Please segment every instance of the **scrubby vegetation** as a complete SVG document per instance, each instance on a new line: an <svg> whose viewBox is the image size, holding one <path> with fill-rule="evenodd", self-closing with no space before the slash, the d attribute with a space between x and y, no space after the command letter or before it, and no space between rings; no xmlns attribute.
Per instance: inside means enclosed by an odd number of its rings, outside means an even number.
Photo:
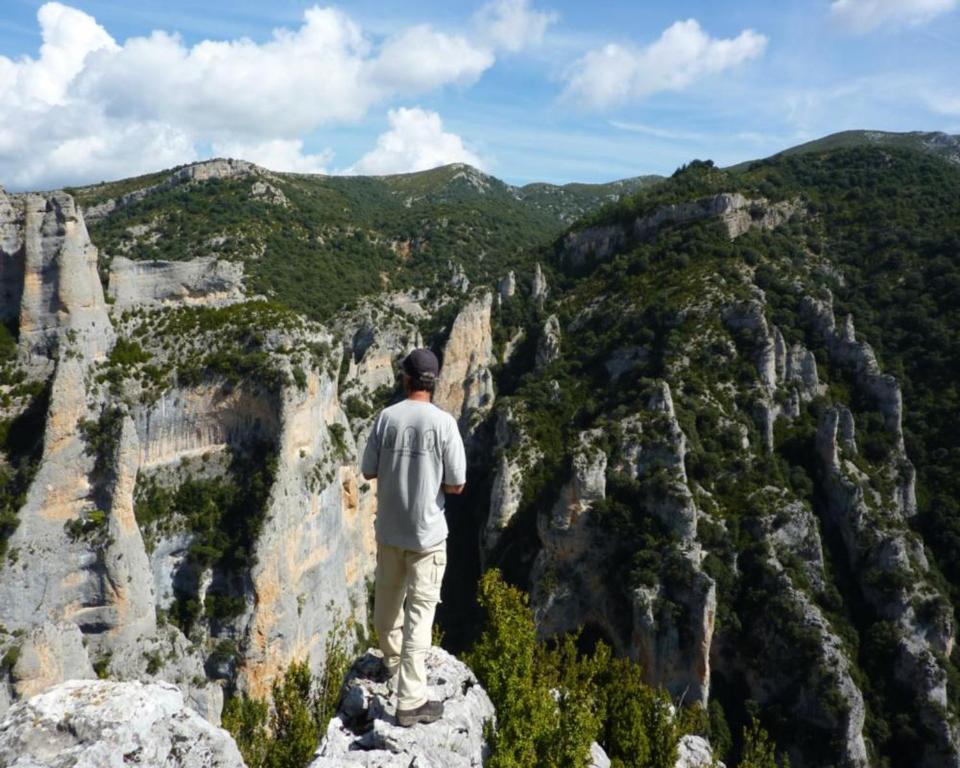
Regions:
<svg viewBox="0 0 960 768"><path fill-rule="evenodd" d="M640 191L585 218L577 227L626 223L663 205L736 190L752 198L797 201L803 213L772 231L752 231L731 242L717 220L661 228L654 238L632 242L608 259L570 265L559 250L551 283L554 300L541 312L518 296L495 315L498 344L523 326L529 349L499 374L500 405L510 403L526 435L545 457L526 471L523 498L503 553L537 547L536 517L554 504L581 430L600 427L609 463L606 498L590 512L598 541L609 548L607 581L626 596L634 586L662 585L661 600L688 579L675 537L649 510L648 501L669 494L667 478L654 472L632 481L615 471L621 420L644 409L652 380L667 380L686 441L685 467L697 505L703 510L696 534L707 552L704 567L718 585L718 642L742 649L750 664L761 664L776 635L795 652L795 673L782 700L768 701L760 718L778 737L812 758L828 760L839 738L811 722L798 729L790 697L810 685L825 715L842 722L845 706L829 694L832 673L818 662L819 638L808 629L790 590L801 589L823 612L854 663L851 673L867 699L867 736L874 760L896 765L916 754L926 738L909 718L916 704L894 678L896 630L864 605L835 530L824 529L826 579L813 585L800 559L779 552L785 573L779 576L766 565L771 553L756 537L791 499L822 516L824 501L815 444L816 425L824 409L838 403L852 409L859 452L846 456L887 500L893 491L887 465L896 446L877 406L856 384L854 371L838 366L801 314L802 297L832 291L838 319L852 311L859 337L872 343L882 367L903 382L907 455L917 464L920 514L911 522L924 537L946 577L942 586L957 604L960 518L955 414L960 413L955 373L960 369L960 349L949 330L960 323L960 222L954 201L960 197L960 172L937 158L902 150L857 148L776 158L732 172L694 161L660 185ZM721 318L721 308L757 297L760 287L767 319L783 331L787 345L800 342L815 353L824 394L799 404L799 416L776 423L773 450L768 452L755 414L760 394L757 339L747 330L733 331ZM741 679L714 669L713 700L735 733L731 755L743 749L743 728L750 728L749 696ZM542 371L533 371L531 353L546 313L557 312L564 332L561 358ZM906 587L895 573L876 573L875 587L893 593ZM495 554L514 582L524 583L526 572ZM609 362L625 360L626 372L613 377ZM776 393L786 404L791 390Z"/></svg>
<svg viewBox="0 0 960 768"><path fill-rule="evenodd" d="M245 260L252 286L277 304L250 303L231 310L190 310L129 317L104 379L117 387L136 378L148 393L210 375L304 386L311 365L336 370L341 361L328 350L266 348L266 329L290 321L289 307L320 319L367 293L415 285L445 294L453 268L462 268L472 282L491 282L513 268L522 282L536 260L546 260L552 298L541 308L521 292L494 310L496 354L522 330L521 348L496 373L498 402L511 407L540 458L525 469L521 505L506 539L488 561L502 566L510 582L526 586L540 518L567 479L580 432L599 427L608 463L606 498L591 509L591 522L611 591L625 606L635 588L659 588L655 616L676 615L693 572L677 535L655 513L656 503L672 494L676 480L658 468L632 477L617 466L623 420L644 410L654 385L668 382L685 443L684 471L698 512L696 539L704 551L703 569L717 584L716 642L740 658L714 667L710 709L702 715L718 756L752 766L771 766L776 756L761 728L809 760L827 762L836 751L846 707L820 654L822 639L806 620L797 595L821 612L851 662L850 674L866 699L868 748L877 767L909 764L930 740L896 668L901 641L897 625L867 604L862 586L892 597L910 588L905 570L856 572L837 530L825 521L824 483L814 442L824 409L845 404L855 416L857 450L842 454L888 505L893 485L888 464L898 447L877 406L805 322L802 298L832 294L838 318L853 313L858 337L870 341L883 369L903 385L905 450L918 469L919 514L907 523L932 556L935 594L913 608L932 627L960 600L960 393L958 389L960 306L960 171L937 158L896 147L848 146L843 142L726 170L695 160L664 181L586 215L576 228L629 223L661 206L734 191L771 201L795 201L799 214L773 231L754 230L732 241L717 220L663 227L651 238L629 242L609 258L572 265L551 245L562 230L548 201L532 213L503 187L446 169L394 179L321 179L287 176L272 179L289 205L250 196L251 179L211 182L154 194L92 226L93 238L110 254L176 259L212 253ZM635 668L560 638L550 648L536 644L518 595L486 579L481 594L493 622L477 646L474 664L507 716L495 740L499 765L566 764L581 754L586 734L601 741L622 764L657 764L674 735L658 729L658 694L643 688ZM781 385L773 395L778 405L796 409L791 420L778 419L769 449L758 417L765 395L757 371L760 340L754 331L726 324L721 309L750 300L762 300L766 320L815 354L822 391L801 401L793 385ZM822 580L797 553L771 543L771 531L809 512L824 543ZM230 508L234 492L206 479L156 514L158 521L175 509ZM548 314L557 313L564 333L561 358L536 371L533 363L538 337ZM598 701L617 700L608 683L612 669L638 707L627 722L613 721ZM762 710L739 667L777 666L778 689L764 689ZM427 343L441 345L457 306L453 301L425 327ZM960 714L960 672L945 658L949 720ZM209 542L208 564L222 557L219 520L196 540ZM644 451L662 444L663 424L644 421ZM165 352L164 339L223 338ZM370 416L370 406L357 397L344 405L353 419ZM509 718L525 710L536 722L522 732ZM0 532L16 523L4 501ZM19 374L9 365L0 371L8 385ZM520 635L499 637L496 620ZM12 345L0 330L0 360ZM797 710L800 700L816 703L816 712ZM562 734L550 718L569 724Z"/></svg>
<svg viewBox="0 0 960 768"><path fill-rule="evenodd" d="M533 768L537 766L584 766L592 741L600 741L616 765L626 768L672 768L676 759L676 746L683 726L673 717L670 697L643 684L635 665L611 658L609 647L601 644L591 655L580 655L574 637L561 638L551 647L537 641L536 627L524 593L504 583L497 569L486 572L480 581L478 598L487 618L484 629L468 660L493 701L498 717L497 730L491 736L493 751L490 764L493 768Z"/></svg>
<svg viewBox="0 0 960 768"><path fill-rule="evenodd" d="M310 762L329 721L336 711L342 682L355 651L353 628L350 621L337 620L325 641L323 672L314 676L306 659L294 662L273 683L270 700L251 698L243 694L236 694L226 701L222 717L223 726L233 735L248 768L304 768Z"/></svg>

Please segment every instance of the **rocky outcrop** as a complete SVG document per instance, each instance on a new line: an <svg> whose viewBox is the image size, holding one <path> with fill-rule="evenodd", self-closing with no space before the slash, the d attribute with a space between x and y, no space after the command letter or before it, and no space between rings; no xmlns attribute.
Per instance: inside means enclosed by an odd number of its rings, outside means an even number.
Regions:
<svg viewBox="0 0 960 768"><path fill-rule="evenodd" d="M757 298L728 305L723 311L724 324L746 342L758 371L759 381L754 417L763 435L767 450L774 448L774 426L778 418L796 419L800 414L801 403L809 401L826 391L825 385L820 384L815 354L797 342L788 348L780 329L766 320L763 302Z"/></svg>
<svg viewBox="0 0 960 768"><path fill-rule="evenodd" d="M468 667L440 648L431 647L426 654L427 683L430 698L443 701L444 717L433 723L401 728L395 722L396 697L385 684L372 681L379 661L378 652L372 650L356 661L345 679L339 711L330 723L310 768L406 768L413 765L435 768L481 768L489 752L485 737L486 726L495 722L493 704Z"/></svg>
<svg viewBox="0 0 960 768"><path fill-rule="evenodd" d="M593 227L580 230L574 230L565 235L562 245L562 256L565 262L574 266L580 266L590 261L604 260L620 250L626 244L628 237L627 230L618 224L609 226Z"/></svg>
<svg viewBox="0 0 960 768"><path fill-rule="evenodd" d="M674 768L725 768L723 763L714 758L709 742L701 736L686 734L680 738L677 748L677 759Z"/></svg>
<svg viewBox="0 0 960 768"><path fill-rule="evenodd" d="M450 261L447 266L451 269L451 275L449 283L451 288L461 293L465 293L469 290L470 282L460 262L456 263Z"/></svg>
<svg viewBox="0 0 960 768"><path fill-rule="evenodd" d="M134 261L118 255L111 261L108 294L113 301L113 311L118 312L130 308L164 305L207 306L223 306L244 300L243 279L244 281L243 263L226 261L213 257L202 257L187 261Z"/></svg>
<svg viewBox="0 0 960 768"><path fill-rule="evenodd" d="M248 386L237 386L224 380L212 378L195 387L176 387L162 393L157 401L135 409L133 414L137 439L138 467L147 469L233 446L262 441L274 443L281 429L278 397L274 394Z"/></svg>
<svg viewBox="0 0 960 768"><path fill-rule="evenodd" d="M495 467L487 519L481 535L481 557L485 558L495 548L517 513L522 499L524 477L526 472L539 461L542 455L538 448L528 439L519 420L515 416L509 405L497 414L494 432L494 443Z"/></svg>
<svg viewBox="0 0 960 768"><path fill-rule="evenodd" d="M835 407L823 411L816 438L823 474L827 525L840 534L851 570L856 576L859 589L875 616L895 627L898 638L895 677L914 700L914 710L929 735L926 752L918 758L918 766L960 765L960 730L942 715L947 706L947 672L939 659L951 655L955 641L955 628L952 613L931 582L930 569L922 543L910 534L904 520L903 499L911 494L903 485L912 482L912 475L902 471L907 457L897 451L880 471L886 475L886 482L878 483L847 457L839 436L840 412ZM892 490L882 490L888 483Z"/></svg>
<svg viewBox="0 0 960 768"><path fill-rule="evenodd" d="M454 415L457 419L464 434L469 434L480 420L488 413L494 402L493 376L490 369L494 362L491 322L492 294L487 292L469 301L460 312L454 321L442 354L442 365L433 400L435 404Z"/></svg>
<svg viewBox="0 0 960 768"><path fill-rule="evenodd" d="M647 485L646 497L637 500L679 538L675 556L681 559L689 576L683 583L662 582L629 590L627 598L612 589L605 565L615 544L590 522L593 506L605 497L608 457L599 446L602 430L583 431L573 461L573 478L562 488L555 506L537 521L542 547L531 572L531 600L540 633L546 636L573 630L586 623L604 629L617 651L640 662L649 682L667 687L673 694L706 705L710 686L710 654L716 610L716 589L713 581L701 568L702 553L697 538L698 513L684 470L685 438L677 422L668 385L659 381L649 395L647 408L621 423L622 445L619 454L611 458L612 468L635 480L646 481L658 475L664 482ZM678 614L658 609L664 602L682 606Z"/></svg>
<svg viewBox="0 0 960 768"><path fill-rule="evenodd" d="M769 486L755 493L752 499L757 508L770 511L751 524L751 538L766 543L766 554L762 571L751 566L752 587L766 592L777 604L778 610L748 616L746 630L748 647L739 649L750 656L744 663L744 676L753 698L765 707L776 706L786 707L799 726L820 732L835 746L831 756L836 765L852 768L865 768L871 764L864 739L865 707L863 695L854 678L853 665L843 641L811 596L823 593L827 581L818 523L809 504L792 498L788 491ZM802 751L796 751L790 758L802 766L808 764ZM795 661L799 654L812 660L799 668Z"/></svg>
<svg viewBox="0 0 960 768"><path fill-rule="evenodd" d="M251 188L251 197L257 199L265 201L274 205L285 207L289 207L289 201L283 192L275 186L263 180L259 180L254 182Z"/></svg>
<svg viewBox="0 0 960 768"><path fill-rule="evenodd" d="M123 208L140 201L152 194L186 184L207 181L213 179L233 179L256 175L263 175L268 173L251 163L241 160L218 158L181 167L174 171L159 183L135 190L115 199L110 199L87 208L83 212L87 221L94 222L106 217L116 210Z"/></svg>
<svg viewBox="0 0 960 768"><path fill-rule="evenodd" d="M114 341L114 333L108 318L101 285L97 272L97 250L90 241L84 221L71 196L60 191L45 195L31 194L13 196L7 199L4 255L1 260L7 263L5 278L16 279L21 276L19 332L19 358L30 367L47 366L56 358L59 345L63 344L87 361L99 359L108 353ZM9 252L6 247L21 246ZM15 287L4 291L16 293Z"/></svg>
<svg viewBox="0 0 960 768"><path fill-rule="evenodd" d="M819 299L809 296L804 299L801 309L805 319L823 338L826 343L831 359L853 371L858 383L874 401L877 408L883 416L887 427L896 440L898 449L903 451L902 416L902 396L899 384L894 377L881 371L872 347L867 342L857 340L852 315L847 315L839 329L834 316L832 295L827 293L827 299ZM908 514L915 512L915 501L912 509Z"/></svg>
<svg viewBox="0 0 960 768"><path fill-rule="evenodd" d="M562 245L562 260L575 268L591 261L602 260L619 251L630 241L649 238L662 226L684 224L709 218L718 218L726 230L727 236L732 240L753 229L773 229L803 211L800 201L795 200L772 203L764 198L751 199L737 192L719 194L692 201L663 206L646 215L638 217L628 226L617 224L572 231L565 236Z"/></svg>
<svg viewBox="0 0 960 768"><path fill-rule="evenodd" d="M24 697L72 673L87 674L93 659L103 673L120 678L161 678L179 684L192 708L217 723L223 698L219 685L208 682L203 656L222 634L245 648L243 662L229 672L240 689L263 696L275 675L294 658L309 657L316 669L323 664L323 639L336 620L366 613L366 581L373 563L372 514L373 489L355 476L356 448L338 400L336 370L322 353L333 339L305 326L266 329L264 342L289 383L271 387L212 378L195 385L167 387L152 400L134 384L125 389L126 402L108 402L110 392L96 374L115 337L96 271L96 250L90 245L82 218L69 196L57 192L47 197L26 195L7 202L2 234L6 256L24 261L20 350L35 367L55 367L40 464L9 545L18 554L0 578L0 622L9 629L40 633L22 646L22 669L15 673L12 692ZM134 514L134 493L140 478L167 472L173 487L185 478L191 458L218 457L261 441L276 447L278 462L266 516L252 554L257 564L249 573L234 574L231 590L247 604L237 619L195 629L189 640L174 626L157 627L156 609L170 605L174 569L184 566L182 534L179 565L175 548L151 561ZM161 266L164 276L120 261L124 279L116 283L117 302L128 308L152 307L160 321L184 288L189 303L234 273L211 261ZM315 367L294 383L289 356L279 349L311 350ZM156 338L152 359L175 366L175 358L162 347L183 340ZM212 574L208 568L195 597L202 609ZM177 177L189 181L223 169L215 165ZM72 670L62 669L48 659L53 652L70 662ZM33 629L38 620L72 630Z"/></svg>
<svg viewBox="0 0 960 768"><path fill-rule="evenodd" d="M97 421L99 406L86 400L92 381L92 365L109 351L114 338L96 268L96 250L90 242L82 219L68 194L54 193L46 197L31 194L20 197L25 273L21 308L20 355L32 367L55 367L45 428L43 456L19 517L20 524L8 544L23 553L15 567L6 569L0 583L0 621L11 629L28 629L40 618L56 622L66 619L83 626L103 627L106 620L102 614L113 602L105 567L107 551L124 545L108 540L105 529L86 523L102 500L95 497L94 461L79 427L83 420ZM70 536L70 524L92 528L90 537ZM102 509L98 518L112 525Z"/></svg>
<svg viewBox="0 0 960 768"><path fill-rule="evenodd" d="M14 690L18 698L28 698L66 680L85 679L95 679L96 675L84 647L82 635L76 625L70 622L44 622L30 631L20 645L17 660L11 672Z"/></svg>
<svg viewBox="0 0 960 768"><path fill-rule="evenodd" d="M498 294L501 300L505 300L513 297L516 292L516 279L514 271L510 270L505 277L500 280L498 284Z"/></svg>
<svg viewBox="0 0 960 768"><path fill-rule="evenodd" d="M24 282L24 209L16 196L10 197L0 186L0 320L7 321L16 319L19 315Z"/></svg>
<svg viewBox="0 0 960 768"><path fill-rule="evenodd" d="M531 298L540 306L542 306L548 294L548 288L546 278L538 261L535 266L531 287Z"/></svg>
<svg viewBox="0 0 960 768"><path fill-rule="evenodd" d="M364 304L356 311L338 321L334 331L342 339L343 353L346 357L346 368L340 380L340 398L344 403L355 397L365 403L371 403L373 394L385 388L392 389L397 386L399 364L405 355L414 349L423 346L423 341L416 323L407 312L389 307L380 307L370 304Z"/></svg>
<svg viewBox="0 0 960 768"><path fill-rule="evenodd" d="M236 744L227 732L212 725L186 706L178 687L165 683L115 682L96 680L70 680L13 706L0 724L0 765L21 768L74 768L136 764L185 768L243 768L244 764Z"/></svg>
<svg viewBox="0 0 960 768"><path fill-rule="evenodd" d="M561 330L558 317L552 314L547 318L538 341L535 358L535 368L538 372L560 357L561 345Z"/></svg>

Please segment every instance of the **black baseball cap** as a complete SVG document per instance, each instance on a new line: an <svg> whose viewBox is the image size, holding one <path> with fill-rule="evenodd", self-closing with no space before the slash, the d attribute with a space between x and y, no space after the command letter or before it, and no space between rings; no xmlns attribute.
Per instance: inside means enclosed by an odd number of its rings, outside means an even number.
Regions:
<svg viewBox="0 0 960 768"><path fill-rule="evenodd" d="M431 350L424 348L418 348L409 353L403 361L402 366L403 371L413 378L424 380L432 379L437 377L439 373L439 363L437 357Z"/></svg>

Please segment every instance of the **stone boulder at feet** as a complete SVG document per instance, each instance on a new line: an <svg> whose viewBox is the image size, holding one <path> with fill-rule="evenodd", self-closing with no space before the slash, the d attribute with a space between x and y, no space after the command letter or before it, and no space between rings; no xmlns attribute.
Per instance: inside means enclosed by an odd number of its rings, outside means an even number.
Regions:
<svg viewBox="0 0 960 768"><path fill-rule="evenodd" d="M379 651L370 651L356 661L345 679L339 711L331 721L311 768L399 768L414 765L420 768L479 768L489 753L484 737L484 725L494 718L494 708L489 698L469 668L444 650L433 646L426 653L428 696L444 703L444 715L437 722L404 728L396 724L396 694L386 684L373 681L380 662Z"/></svg>

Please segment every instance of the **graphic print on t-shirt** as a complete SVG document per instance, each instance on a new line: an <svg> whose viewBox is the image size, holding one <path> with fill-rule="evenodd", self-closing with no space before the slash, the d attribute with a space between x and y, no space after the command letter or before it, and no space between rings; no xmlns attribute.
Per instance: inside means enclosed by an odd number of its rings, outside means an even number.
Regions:
<svg viewBox="0 0 960 768"><path fill-rule="evenodd" d="M416 456L431 453L439 455L439 443L436 430L430 427L421 433L413 426L405 427L398 441L398 431L396 426L391 425L386 428L381 449L406 456Z"/></svg>

